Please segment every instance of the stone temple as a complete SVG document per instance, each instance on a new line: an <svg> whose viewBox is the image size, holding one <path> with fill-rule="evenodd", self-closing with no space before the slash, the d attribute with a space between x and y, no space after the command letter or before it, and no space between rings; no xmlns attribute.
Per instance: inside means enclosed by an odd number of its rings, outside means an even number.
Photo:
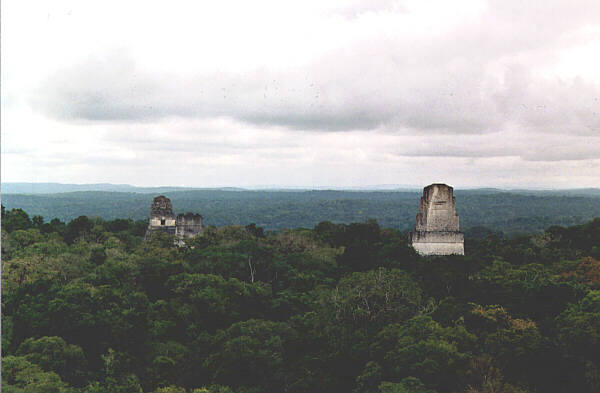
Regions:
<svg viewBox="0 0 600 393"><path fill-rule="evenodd" d="M170 199L162 195L154 198L150 211L149 225L145 237L147 240L153 232L160 231L176 236L178 244L183 244L183 240L203 233L203 218L201 215L192 213L179 214L175 217Z"/></svg>
<svg viewBox="0 0 600 393"><path fill-rule="evenodd" d="M453 188L445 184L432 184L424 188L420 203L420 210L416 217L416 223L415 230L410 233L410 240L415 250L422 255L451 255L453 254L464 255L464 235L459 230L459 218L456 212L456 201L453 195Z"/></svg>

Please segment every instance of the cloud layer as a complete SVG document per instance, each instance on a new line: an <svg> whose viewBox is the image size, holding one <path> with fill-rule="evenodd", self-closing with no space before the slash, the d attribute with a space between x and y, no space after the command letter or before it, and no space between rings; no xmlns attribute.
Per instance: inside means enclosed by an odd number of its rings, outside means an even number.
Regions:
<svg viewBox="0 0 600 393"><path fill-rule="evenodd" d="M474 1L451 5L444 2L383 2L376 7L370 2L309 2L291 9L272 2L190 9L182 2L165 9L154 2L139 8L129 5L114 17L116 4L87 9L77 3L66 3L41 12L15 6L4 11L22 23L3 24L3 159L3 178L22 180L36 176L31 167L58 165L73 182L85 171L93 172L98 180L142 184L148 181L119 174L106 177L102 167L124 168L127 173L161 172L165 164L169 169L154 184L171 184L168 179L188 179L187 185L233 185L242 183L296 185L352 185L425 182L439 174L459 185L504 185L590 186L600 181L600 8L595 1L567 2ZM191 166L206 168L206 172L186 175ZM19 42L30 45L36 52L25 52ZM424 168L419 166L434 159L437 164ZM37 23L37 34L25 31ZM297 181L284 174L294 171ZM180 165L168 159L177 155Z"/></svg>

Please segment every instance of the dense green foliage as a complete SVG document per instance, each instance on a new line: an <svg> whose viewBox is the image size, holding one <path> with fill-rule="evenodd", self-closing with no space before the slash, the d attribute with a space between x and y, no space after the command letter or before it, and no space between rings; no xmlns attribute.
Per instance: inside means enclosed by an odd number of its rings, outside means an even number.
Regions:
<svg viewBox="0 0 600 393"><path fill-rule="evenodd" d="M170 191L166 194L172 201L176 212L198 212L204 216L206 224L218 226L255 224L268 230L279 230L285 228L311 228L323 221L338 223L364 222L369 219L376 219L382 227L408 230L414 227L421 191L262 191L189 190L185 191ZM584 192L577 194L553 192L506 192L498 190L456 190L457 209L461 222L461 227L469 236L480 236L492 230L510 236L521 233L541 233L551 225L568 226L582 224L600 215L600 193ZM129 218L136 220L147 219L154 194L141 193L88 191L37 195L3 194L3 203L8 209L20 208L31 214L68 221L80 216L100 217L106 220Z"/></svg>
<svg viewBox="0 0 600 393"><path fill-rule="evenodd" d="M600 390L600 219L569 228L554 226L539 234L508 239L492 234L482 238L466 238L466 256L419 257L407 243L405 234L395 229L382 229L375 220L349 224L320 223L313 228L266 232L256 225L207 228L205 234L178 248L164 233L142 242L145 224L127 219L106 220L82 216L65 223L30 215L19 209L2 210L2 389L7 392L104 393L123 392L188 393L314 392L392 393L493 392L596 392Z"/></svg>

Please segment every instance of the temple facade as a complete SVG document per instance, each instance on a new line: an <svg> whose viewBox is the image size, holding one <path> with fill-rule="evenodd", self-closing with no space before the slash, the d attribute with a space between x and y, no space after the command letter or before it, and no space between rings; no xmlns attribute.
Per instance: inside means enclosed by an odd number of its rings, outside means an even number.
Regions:
<svg viewBox="0 0 600 393"><path fill-rule="evenodd" d="M149 225L145 237L147 240L154 232L161 231L176 236L178 244L183 244L183 239L193 237L203 233L203 218L200 214L190 213L174 215L172 204L169 198L161 195L154 198L150 211Z"/></svg>
<svg viewBox="0 0 600 393"><path fill-rule="evenodd" d="M453 195L453 188L445 184L432 184L424 188L423 195L420 200L420 210L416 217L416 222L415 229L409 236L412 245L417 252L422 255L464 255L464 237L463 233L459 231L459 218L456 212L456 201Z"/></svg>

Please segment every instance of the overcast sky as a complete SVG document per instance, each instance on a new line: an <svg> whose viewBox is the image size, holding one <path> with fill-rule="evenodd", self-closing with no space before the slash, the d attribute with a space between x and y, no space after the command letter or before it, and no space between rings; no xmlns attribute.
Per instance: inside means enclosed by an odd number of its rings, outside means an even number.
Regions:
<svg viewBox="0 0 600 393"><path fill-rule="evenodd" d="M255 1L38 1L10 0L2 2L1 38L2 182L123 183L148 186L171 185L207 187L272 185L287 186L362 186L387 184L424 185L441 181L459 188L480 186L565 188L600 186L600 1L586 1Z"/></svg>

